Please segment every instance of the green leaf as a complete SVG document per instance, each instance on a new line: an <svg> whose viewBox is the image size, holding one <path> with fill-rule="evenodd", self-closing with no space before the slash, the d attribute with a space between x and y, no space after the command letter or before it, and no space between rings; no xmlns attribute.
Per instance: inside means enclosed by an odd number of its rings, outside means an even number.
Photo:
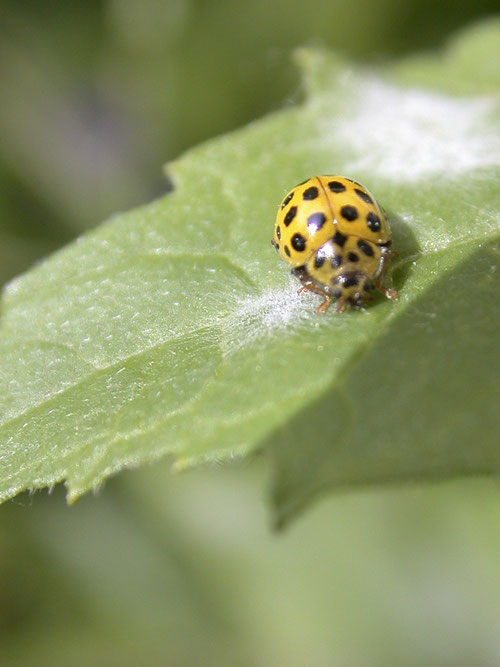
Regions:
<svg viewBox="0 0 500 667"><path fill-rule="evenodd" d="M498 357L500 217L500 144L497 70L481 69L481 86L462 54L471 52L477 67L498 58L499 22L457 39L447 56L368 70L358 69L327 52L303 50L298 53L308 99L299 107L278 112L242 130L197 147L168 168L175 192L139 209L114 218L10 284L4 295L0 333L1 403L0 498L65 481L70 501L99 485L109 474L171 454L179 468L237 458L268 448L274 461L276 518L280 524L324 489L355 484L497 472L500 464L498 401L500 382L493 364ZM317 316L315 295L297 296L297 285L271 248L270 239L277 204L292 185L315 173L341 173L355 178L371 189L389 212L398 259L392 262L392 277L402 296L396 304L378 297L366 310Z"/></svg>

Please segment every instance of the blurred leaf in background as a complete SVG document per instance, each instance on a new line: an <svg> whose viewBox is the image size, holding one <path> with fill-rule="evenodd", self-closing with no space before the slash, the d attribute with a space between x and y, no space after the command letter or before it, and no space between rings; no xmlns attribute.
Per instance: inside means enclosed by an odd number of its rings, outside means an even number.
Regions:
<svg viewBox="0 0 500 667"><path fill-rule="evenodd" d="M0 511L0 656L6 665L284 665L291 667L334 665L481 665L497 667L500 662L500 572L500 504L497 485L490 482L463 482L432 488L360 492L328 499L278 540L269 536L255 490L263 478L258 469L197 472L174 479L162 465L116 478L95 498L87 497L68 511L61 489L3 505ZM103 2L10 2L3 4L0 52L0 243L0 279L6 280L36 259L119 209L126 209L165 189L159 165L195 142L239 125L298 96L299 83L288 61L290 47L319 41L366 61L426 46L438 46L451 29L497 9L497 2L322 2L314 12L304 3ZM414 80L431 78L434 66L416 58Z"/></svg>
<svg viewBox="0 0 500 667"><path fill-rule="evenodd" d="M314 11L298 0L270 2L179 0L76 0L70 3L5 0L0 13L0 181L23 195L13 200L2 185L0 193L1 230L10 230L1 248L14 248L0 264L0 282L22 271L35 259L112 214L151 199L168 187L161 174L161 165L198 141L241 125L298 96L300 84L288 58L292 47L319 42L357 59L380 59L417 48L436 46L454 28L499 9L496 0L426 2L386 0L341 0L315 3Z"/></svg>
<svg viewBox="0 0 500 667"><path fill-rule="evenodd" d="M500 615L499 533L500 501L497 487L492 483L470 481L425 488L359 492L329 499L316 507L279 539L269 533L256 490L262 478L258 469L197 471L175 478L161 464L113 479L96 499L88 496L68 510L60 489L51 497L41 496L2 508L0 527L0 643L3 665L159 666L170 665L321 667L412 665L468 666L497 667L500 657L498 630Z"/></svg>

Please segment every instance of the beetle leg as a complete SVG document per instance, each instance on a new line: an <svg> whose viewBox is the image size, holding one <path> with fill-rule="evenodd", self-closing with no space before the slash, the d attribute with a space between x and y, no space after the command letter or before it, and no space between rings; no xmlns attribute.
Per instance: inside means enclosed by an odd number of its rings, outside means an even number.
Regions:
<svg viewBox="0 0 500 667"><path fill-rule="evenodd" d="M324 301L317 307L316 312L317 314L321 314L325 313L328 309L330 305L332 298L330 295L326 294L323 296L325 296Z"/></svg>

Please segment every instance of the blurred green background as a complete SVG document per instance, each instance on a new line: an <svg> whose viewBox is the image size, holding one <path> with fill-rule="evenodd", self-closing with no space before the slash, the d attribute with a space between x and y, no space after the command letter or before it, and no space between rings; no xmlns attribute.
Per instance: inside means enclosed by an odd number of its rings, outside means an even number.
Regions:
<svg viewBox="0 0 500 667"><path fill-rule="evenodd" d="M363 665L500 665L500 499L494 482L465 481L434 487L361 491L329 498L302 518L285 536L270 534L260 491L267 474L257 462L240 468L191 472L174 478L165 465L121 475L107 484L97 497L87 497L68 510L62 489L21 498L0 507L0 664L5 665ZM453 31L498 9L498 1L334 0L308 4L296 1L146 0L47 2L3 0L0 14L0 283L114 213L147 201L169 188L160 167L197 142L239 126L263 114L300 101L300 83L289 58L293 47L305 44L324 44L356 60L375 62L442 45Z"/></svg>

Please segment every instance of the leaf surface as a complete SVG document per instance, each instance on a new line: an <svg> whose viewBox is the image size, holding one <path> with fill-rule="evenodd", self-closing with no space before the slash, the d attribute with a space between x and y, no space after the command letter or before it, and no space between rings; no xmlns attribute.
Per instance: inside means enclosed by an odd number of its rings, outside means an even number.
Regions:
<svg viewBox="0 0 500 667"><path fill-rule="evenodd" d="M358 69L327 52L303 50L297 53L308 96L300 107L280 111L239 131L196 147L168 168L175 192L141 208L115 217L11 283L4 294L0 332L0 499L65 480L71 501L117 471L173 454L178 468L239 458L263 449L270 450L276 472L274 494L277 522L283 522L322 490L342 485L498 472L499 378L493 369L499 353L500 151L498 80L495 68L474 69L499 57L500 28L497 21L463 34L443 56L419 58L376 69ZM388 211L399 256L392 264L392 279L402 298L395 304L378 297L366 310L316 316L317 296L297 296L297 285L269 245L277 204L292 185L316 173L342 173L366 184Z"/></svg>

